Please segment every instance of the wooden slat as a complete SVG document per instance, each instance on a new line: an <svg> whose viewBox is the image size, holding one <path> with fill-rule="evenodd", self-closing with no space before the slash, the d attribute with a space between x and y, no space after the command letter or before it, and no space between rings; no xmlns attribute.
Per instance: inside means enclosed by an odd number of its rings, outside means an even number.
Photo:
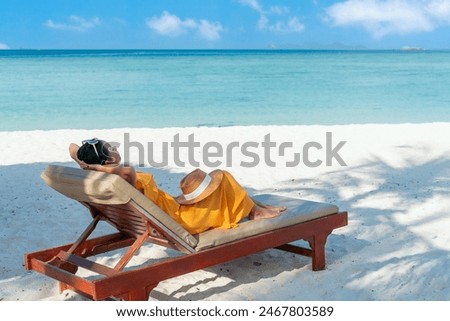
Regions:
<svg viewBox="0 0 450 321"><path fill-rule="evenodd" d="M146 229L146 224L144 220L140 217L129 215L128 212L121 212L118 208L113 211L100 211L101 215L103 219L111 224L120 231L124 232L129 235L133 235L135 237L142 234Z"/></svg>
<svg viewBox="0 0 450 321"><path fill-rule="evenodd" d="M142 219L142 215L138 212L132 207L128 204L116 205L111 205L105 206L107 205L93 204L90 205L96 208L102 212L117 212L120 216L122 212L127 214L123 216L130 216Z"/></svg>
<svg viewBox="0 0 450 321"><path fill-rule="evenodd" d="M117 228L125 227L130 228L135 228L146 229L146 222L144 221L137 222L130 220L126 220L126 219L122 217L112 216L106 216L107 219L118 224Z"/></svg>
<svg viewBox="0 0 450 321"><path fill-rule="evenodd" d="M109 215L114 215L126 218L132 220L141 221L145 220L140 213L136 211L136 210L129 206L121 205L113 205L107 206L96 204L92 204L91 206L96 208L98 211L104 215L108 214Z"/></svg>
<svg viewBox="0 0 450 321"><path fill-rule="evenodd" d="M132 236L137 237L145 232L147 228L146 224L147 220L141 214L128 204L124 205L118 205L108 206L96 204L92 204L91 206L95 207L103 218L108 221L112 223L117 229L129 235L134 235Z"/></svg>
<svg viewBox="0 0 450 321"><path fill-rule="evenodd" d="M305 256L312 257L313 251L310 249L305 248L297 246L295 246L291 244L285 244L274 248L281 250L297 254Z"/></svg>
<svg viewBox="0 0 450 321"><path fill-rule="evenodd" d="M126 233L126 234L130 234L136 237L143 234L146 230L146 227L138 226L140 227L135 226L125 225L121 225L120 222L118 222L114 220L109 220L113 225L114 226L118 228L118 230L119 230Z"/></svg>
<svg viewBox="0 0 450 321"><path fill-rule="evenodd" d="M112 239L110 243L101 243L97 245L94 246L91 251L91 255L86 255L88 256L100 254L112 251L123 248L129 246L134 242L135 238L133 237L126 237L128 238L116 239L118 240L113 240ZM121 233L120 233L123 237L125 235Z"/></svg>
<svg viewBox="0 0 450 321"><path fill-rule="evenodd" d="M145 230L145 221L139 221L127 220L126 218L118 216L112 215L105 215L104 217L106 221L107 220L114 222L118 224L117 229L120 229L121 227L134 228L134 227L139 228L144 228Z"/></svg>
<svg viewBox="0 0 450 321"><path fill-rule="evenodd" d="M63 260L67 262L71 263L79 267L107 276L111 276L115 275L119 273L118 271L108 267L86 259L76 255L61 251L57 256L58 257Z"/></svg>
<svg viewBox="0 0 450 321"><path fill-rule="evenodd" d="M141 223L147 221L142 218L143 217L136 216L134 212L124 211L118 210L120 209L117 209L113 210L108 210L102 211L102 215L106 217L112 217L121 218L125 220L137 223Z"/></svg>

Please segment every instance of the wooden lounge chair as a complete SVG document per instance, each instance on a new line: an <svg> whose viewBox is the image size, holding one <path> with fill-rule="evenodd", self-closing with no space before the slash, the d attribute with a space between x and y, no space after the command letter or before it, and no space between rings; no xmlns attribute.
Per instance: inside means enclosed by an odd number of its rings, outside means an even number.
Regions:
<svg viewBox="0 0 450 321"><path fill-rule="evenodd" d="M103 300L112 298L127 300L147 300L150 293L161 281L225 262L260 251L272 248L284 250L311 257L313 271L323 270L325 266L325 245L328 235L335 229L347 225L347 213L338 211L337 207L329 204L286 198L282 198L270 195L256 197L260 201L286 205L289 209L278 217L262 220L241 222L238 227L229 230L215 229L195 235L191 235L168 215L142 194L119 176L67 167L50 165L42 174L43 181L59 192L86 205L92 216L92 222L74 243L25 254L25 262L27 270L34 270L59 281L61 291L69 289L95 300ZM146 241L178 250L184 254L155 263L134 268L124 269L135 253ZM112 267L97 263L88 257L128 247L117 264ZM88 239L100 220L104 220L117 229L118 233ZM288 243L302 239L308 241L311 248L302 248ZM88 270L95 276L82 277L76 272L80 268Z"/></svg>

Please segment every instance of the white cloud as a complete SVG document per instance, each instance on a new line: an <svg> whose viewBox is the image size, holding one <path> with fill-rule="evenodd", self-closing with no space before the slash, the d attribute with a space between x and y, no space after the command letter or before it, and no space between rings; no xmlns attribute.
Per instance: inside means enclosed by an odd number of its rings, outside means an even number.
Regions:
<svg viewBox="0 0 450 321"><path fill-rule="evenodd" d="M286 14L290 12L289 8L284 6L271 6L269 10L270 13L281 15Z"/></svg>
<svg viewBox="0 0 450 321"><path fill-rule="evenodd" d="M195 21L191 19L188 19L183 21L175 15L173 15L166 11L164 11L160 17L153 17L146 20L147 26L162 35L173 36L177 36L184 33L189 29L195 29L197 25Z"/></svg>
<svg viewBox="0 0 450 321"><path fill-rule="evenodd" d="M9 46L3 43L0 43L0 50L6 50L10 49Z"/></svg>
<svg viewBox="0 0 450 321"><path fill-rule="evenodd" d="M238 2L246 6L248 6L258 12L261 13L263 12L262 8L259 3L258 0L238 0Z"/></svg>
<svg viewBox="0 0 450 321"><path fill-rule="evenodd" d="M300 32L304 30L304 25L299 21L297 17L292 17L294 18L290 18L287 23L287 29L290 31L296 32Z"/></svg>
<svg viewBox="0 0 450 321"><path fill-rule="evenodd" d="M199 33L205 38L209 40L216 40L220 38L220 33L224 31L224 30L221 24L217 22L212 23L205 20L201 20L199 25L198 26Z"/></svg>
<svg viewBox="0 0 450 321"><path fill-rule="evenodd" d="M258 28L261 30L268 30L274 32L282 33L297 32L302 32L304 29L304 25L299 21L297 17L293 17L289 19L286 21L277 21L273 23L270 24L269 21L266 16L261 16L258 22Z"/></svg>
<svg viewBox="0 0 450 321"><path fill-rule="evenodd" d="M304 26L297 17L293 16L289 17L287 16L290 12L289 8L285 6L272 6L266 9L256 0L238 0L242 5L250 7L260 15L257 25L258 30L267 30L273 32L281 33L300 32L304 31ZM279 20L274 21L271 18L272 15L283 16L284 20Z"/></svg>
<svg viewBox="0 0 450 321"><path fill-rule="evenodd" d="M208 40L218 40L220 37L220 33L225 30L219 22L210 22L203 19L199 21L190 18L182 20L177 16L165 11L159 17L155 16L146 20L147 26L151 29L162 35L174 37L184 34L192 30L196 30L200 35L202 37Z"/></svg>
<svg viewBox="0 0 450 321"><path fill-rule="evenodd" d="M431 31L441 24L446 23L450 23L450 0L348 0L334 4L327 8L326 12L328 16L328 20L335 26L355 26L364 28L376 38L380 38L392 34L397 34L401 35L419 32L426 32Z"/></svg>
<svg viewBox="0 0 450 321"><path fill-rule="evenodd" d="M440 21L450 23L450 0L435 0L433 1L429 1L429 2L426 7L426 9L430 16Z"/></svg>
<svg viewBox="0 0 450 321"><path fill-rule="evenodd" d="M101 24L101 20L97 17L87 20L81 17L73 15L68 18L68 22L64 23L58 23L48 19L44 25L52 29L61 30L66 30L83 32L95 27Z"/></svg>

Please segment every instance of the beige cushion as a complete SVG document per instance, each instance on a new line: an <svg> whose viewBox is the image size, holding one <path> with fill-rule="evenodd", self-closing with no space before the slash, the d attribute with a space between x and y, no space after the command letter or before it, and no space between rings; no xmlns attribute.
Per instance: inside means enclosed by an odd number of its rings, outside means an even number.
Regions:
<svg viewBox="0 0 450 321"><path fill-rule="evenodd" d="M274 195L259 195L253 198L262 203L273 205L285 205L288 209L279 216L274 218L259 220L247 220L239 223L238 227L231 229L217 229L211 230L195 235L198 241L196 252L244 238L266 232L325 216L338 212L338 207L330 204L283 197Z"/></svg>
<svg viewBox="0 0 450 321"><path fill-rule="evenodd" d="M61 166L50 165L41 175L42 179L51 187L66 196L78 201L109 205L115 205L126 204L130 201L136 208L143 209L139 211L151 221L159 226L173 237L187 243L192 249L196 246L197 240L179 224L163 211L155 204L127 182L117 175L107 174L106 173Z"/></svg>

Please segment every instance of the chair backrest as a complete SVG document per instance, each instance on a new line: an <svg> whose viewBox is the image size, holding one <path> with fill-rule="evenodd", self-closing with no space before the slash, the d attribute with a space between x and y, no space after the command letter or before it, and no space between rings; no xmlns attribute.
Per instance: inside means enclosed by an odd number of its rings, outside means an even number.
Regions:
<svg viewBox="0 0 450 321"><path fill-rule="evenodd" d="M147 227L147 223L154 227L157 231L176 243L188 252L194 252L198 241L179 224L153 202L123 179L117 175L63 166L49 165L46 170L42 173L41 178L51 187L62 194L89 206L99 212L102 218L122 232L136 236L140 235Z"/></svg>

